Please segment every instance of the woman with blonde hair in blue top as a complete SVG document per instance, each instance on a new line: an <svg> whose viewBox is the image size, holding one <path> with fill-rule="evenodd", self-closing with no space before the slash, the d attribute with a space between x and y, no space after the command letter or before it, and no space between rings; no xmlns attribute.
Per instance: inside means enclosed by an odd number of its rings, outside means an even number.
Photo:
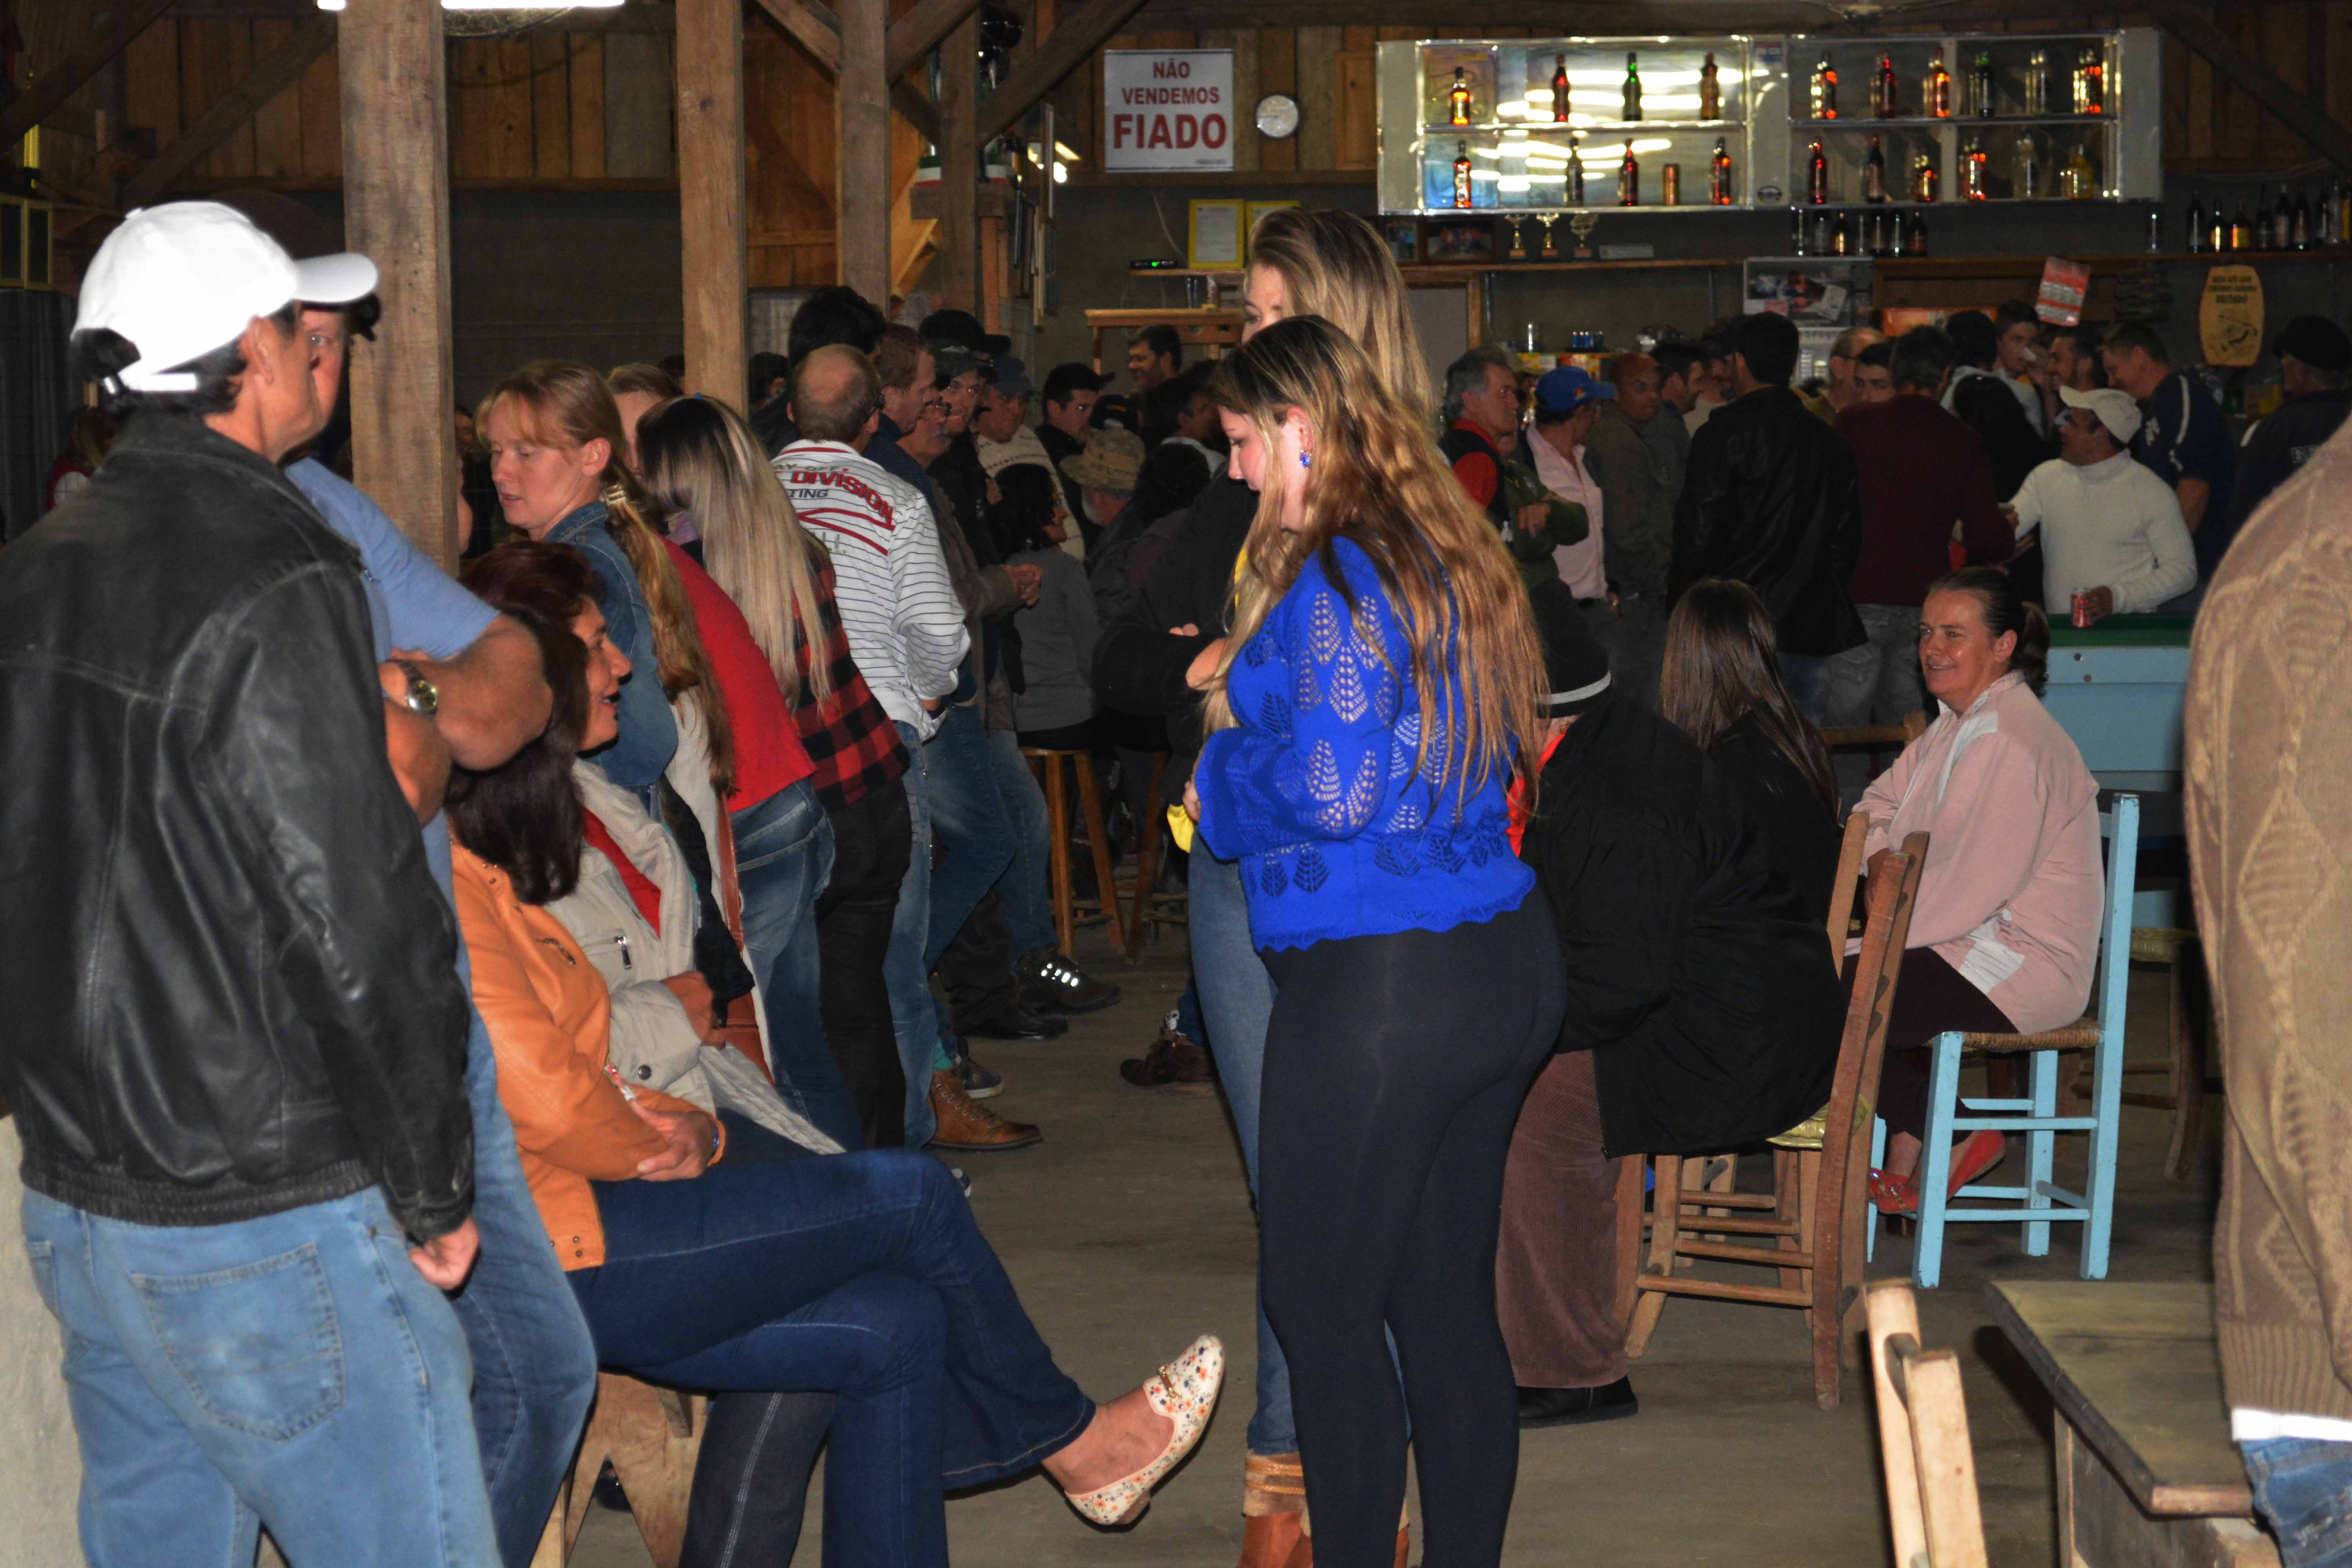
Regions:
<svg viewBox="0 0 2352 1568"><path fill-rule="evenodd" d="M1543 661L1519 579L1409 405L1383 384L1363 348L1322 318L1297 317L1265 328L1222 363L1213 385L1238 471L1259 494L1202 752L1186 799L1212 851L1240 861L1254 937L1276 982L1260 1116L1259 1186L1264 1305L1288 1358L1318 1568L1389 1568L1403 1498L1408 1415L1421 1483L1428 1568L1498 1563L1517 1468L1516 1387L1496 1314L1494 1268L1504 1160L1519 1103L1561 1022L1560 967L1549 912L1507 839L1507 786L1535 750Z"/></svg>

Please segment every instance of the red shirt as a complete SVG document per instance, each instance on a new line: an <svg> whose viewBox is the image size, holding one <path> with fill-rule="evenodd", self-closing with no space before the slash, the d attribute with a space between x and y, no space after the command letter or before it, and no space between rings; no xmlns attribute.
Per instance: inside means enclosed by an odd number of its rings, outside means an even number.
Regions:
<svg viewBox="0 0 2352 1568"><path fill-rule="evenodd" d="M1970 558L1982 563L2004 562L2016 547L2012 531L2000 511L1995 476L1980 437L1968 424L1923 395L1902 394L1884 403L1849 405L1835 424L1855 458L1862 518L1861 550L1847 587L1853 603L1911 607L1921 605L1928 584L1953 568L1951 547L1956 522Z"/></svg>
<svg viewBox="0 0 2352 1568"><path fill-rule="evenodd" d="M726 803L730 813L753 806L814 773L793 713L741 611L699 564L673 542L663 540L683 582L696 625L710 660L733 734L737 758L736 788Z"/></svg>

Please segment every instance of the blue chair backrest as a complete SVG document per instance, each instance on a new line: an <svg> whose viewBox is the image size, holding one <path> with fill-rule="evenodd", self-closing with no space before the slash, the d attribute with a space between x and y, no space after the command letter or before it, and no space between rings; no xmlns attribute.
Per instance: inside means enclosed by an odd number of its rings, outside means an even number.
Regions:
<svg viewBox="0 0 2352 1568"><path fill-rule="evenodd" d="M2112 797L2110 808L2099 814L2100 829L2105 846L2106 882L2096 974L2096 1013L2105 1046L2114 1047L2121 1042L2127 993L2132 918L2141 801L2136 794L2119 793Z"/></svg>

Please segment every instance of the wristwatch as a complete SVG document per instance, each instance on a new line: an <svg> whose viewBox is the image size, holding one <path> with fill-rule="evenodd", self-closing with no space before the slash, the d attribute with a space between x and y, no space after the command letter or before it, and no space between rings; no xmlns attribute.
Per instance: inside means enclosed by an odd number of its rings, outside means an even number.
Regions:
<svg viewBox="0 0 2352 1568"><path fill-rule="evenodd" d="M404 706L418 715L430 721L436 716L440 699L437 688L416 662L406 659L395 659L391 661L403 671L406 680Z"/></svg>

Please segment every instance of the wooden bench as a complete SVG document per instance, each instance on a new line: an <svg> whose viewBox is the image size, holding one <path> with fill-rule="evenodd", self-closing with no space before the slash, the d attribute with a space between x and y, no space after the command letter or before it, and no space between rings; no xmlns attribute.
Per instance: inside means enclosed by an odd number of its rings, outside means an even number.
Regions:
<svg viewBox="0 0 2352 1568"><path fill-rule="evenodd" d="M2277 1568L2275 1545L2253 1524L2251 1491L2238 1449L2231 1439L2214 1342L2211 1286L2205 1284L2135 1284L2069 1280L1997 1283L1987 1289L1996 1321L2049 1391L2053 1403L2060 1568Z"/></svg>

